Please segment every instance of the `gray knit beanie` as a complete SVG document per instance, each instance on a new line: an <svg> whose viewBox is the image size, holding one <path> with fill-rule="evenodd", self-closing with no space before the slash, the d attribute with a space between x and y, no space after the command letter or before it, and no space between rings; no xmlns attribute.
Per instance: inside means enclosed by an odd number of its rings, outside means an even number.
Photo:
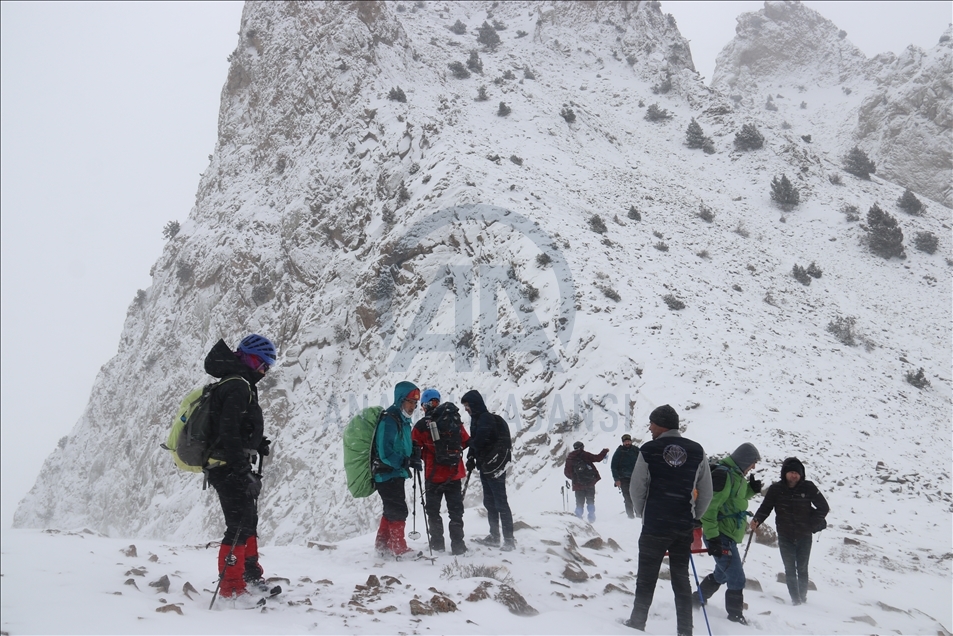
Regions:
<svg viewBox="0 0 953 636"><path fill-rule="evenodd" d="M676 410L667 404L658 407L652 411L649 418L650 422L667 429L678 429L679 425L679 417Z"/></svg>
<svg viewBox="0 0 953 636"><path fill-rule="evenodd" d="M761 460L760 453L754 445L746 442L742 444L737 448L730 455L739 469L744 470Z"/></svg>

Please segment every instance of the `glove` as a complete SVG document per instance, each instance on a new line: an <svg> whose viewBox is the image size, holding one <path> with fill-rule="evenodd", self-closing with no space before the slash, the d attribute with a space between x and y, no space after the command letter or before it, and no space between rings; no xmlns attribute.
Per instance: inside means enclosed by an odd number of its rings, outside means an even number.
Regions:
<svg viewBox="0 0 953 636"><path fill-rule="evenodd" d="M260 456L268 456L270 453L270 447L271 441L266 437L264 437L258 447L257 451Z"/></svg>
<svg viewBox="0 0 953 636"><path fill-rule="evenodd" d="M411 458L409 461L409 467L415 471L423 471L423 464L421 459L417 458Z"/></svg>
<svg viewBox="0 0 953 636"><path fill-rule="evenodd" d="M262 481L260 476L252 472L248 472L245 477L246 485L246 492L251 498L256 499L259 497L262 487Z"/></svg>
<svg viewBox="0 0 953 636"><path fill-rule="evenodd" d="M475 458L471 456L471 457L468 458L466 465L466 469L468 472L472 472L475 468L476 466L476 462Z"/></svg>
<svg viewBox="0 0 953 636"><path fill-rule="evenodd" d="M725 550L722 544L721 535L719 536L708 540L708 545L707 550L709 555L718 558L731 553Z"/></svg>
<svg viewBox="0 0 953 636"><path fill-rule="evenodd" d="M751 488L754 493L761 493L763 485L761 480L755 478L754 474L750 474L748 478L748 482Z"/></svg>

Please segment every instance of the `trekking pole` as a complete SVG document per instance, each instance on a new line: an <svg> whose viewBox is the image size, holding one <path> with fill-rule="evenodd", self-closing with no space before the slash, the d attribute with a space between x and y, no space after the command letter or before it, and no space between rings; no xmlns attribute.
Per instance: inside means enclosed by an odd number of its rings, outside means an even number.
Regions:
<svg viewBox="0 0 953 636"><path fill-rule="evenodd" d="M701 605L706 624L708 635L712 636L710 625L708 620L706 607L707 601L704 597L700 587L700 584L692 555L690 552L690 561L692 568Z"/></svg>
<svg viewBox="0 0 953 636"><path fill-rule="evenodd" d="M465 500L465 497L472 472L472 469L467 472L467 474L462 493L461 500Z"/></svg>
<svg viewBox="0 0 953 636"><path fill-rule="evenodd" d="M420 488L421 505L424 510L423 518L428 541L428 546L431 558L433 555L433 551L431 537L429 529L429 523L424 500L424 490L422 482ZM415 470L416 481L421 483L420 471Z"/></svg>
<svg viewBox="0 0 953 636"><path fill-rule="evenodd" d="M209 606L209 610L211 610L217 597L226 570L229 565L235 565L237 562L234 557L234 551L243 528L247 519L247 509L246 512L233 539L233 542L230 550L225 560L225 564L218 577L218 581Z"/></svg>
<svg viewBox="0 0 953 636"><path fill-rule="evenodd" d="M749 534L749 538L746 547L742 561L742 565L744 565L752 540L754 536L754 531L752 530Z"/></svg>
<svg viewBox="0 0 953 636"><path fill-rule="evenodd" d="M414 540L418 540L420 537L420 533L416 531L416 517L417 495L417 482L418 481L414 480L413 485L413 494L412 498L413 502L413 527L412 531L408 534L408 538ZM416 474L416 470L413 472Z"/></svg>

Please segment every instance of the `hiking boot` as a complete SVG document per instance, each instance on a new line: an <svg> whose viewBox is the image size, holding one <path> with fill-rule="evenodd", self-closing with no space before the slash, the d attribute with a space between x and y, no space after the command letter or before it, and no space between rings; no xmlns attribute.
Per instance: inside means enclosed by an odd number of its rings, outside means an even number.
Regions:
<svg viewBox="0 0 953 636"><path fill-rule="evenodd" d="M623 623L625 626L636 630L644 632L645 630L645 624L638 625L634 623L631 619L626 619Z"/></svg>
<svg viewBox="0 0 953 636"><path fill-rule="evenodd" d="M508 538L504 540L504 541L501 547L501 551L507 552L515 550L516 545L515 544L515 540L512 538Z"/></svg>
<svg viewBox="0 0 953 636"><path fill-rule="evenodd" d="M500 536L491 534L482 539L476 538L475 537L474 541L482 545L490 547L500 547L501 543Z"/></svg>
<svg viewBox="0 0 953 636"><path fill-rule="evenodd" d="M436 552L446 552L445 542L443 538L432 537L430 545L431 549Z"/></svg>
<svg viewBox="0 0 953 636"><path fill-rule="evenodd" d="M727 590L725 596L725 607L728 613L728 620L742 625L749 625L743 614L744 605L743 596L743 590Z"/></svg>
<svg viewBox="0 0 953 636"><path fill-rule="evenodd" d="M731 614L727 617L729 621L743 625L747 626L749 623L743 615Z"/></svg>
<svg viewBox="0 0 953 636"><path fill-rule="evenodd" d="M457 556L464 555L468 550L466 544L462 541L455 541L451 543L451 554Z"/></svg>

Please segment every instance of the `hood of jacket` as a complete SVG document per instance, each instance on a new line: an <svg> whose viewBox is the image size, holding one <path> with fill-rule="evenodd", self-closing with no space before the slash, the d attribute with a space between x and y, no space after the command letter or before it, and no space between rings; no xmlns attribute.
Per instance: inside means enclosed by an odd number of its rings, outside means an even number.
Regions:
<svg viewBox="0 0 953 636"><path fill-rule="evenodd" d="M206 373L217 378L222 378L233 375L241 376L253 385L257 384L264 376L250 368L240 360L225 342L221 338L209 352L205 359L204 366Z"/></svg>
<svg viewBox="0 0 953 636"><path fill-rule="evenodd" d="M414 390L419 390L417 386L411 382L407 381L401 381L395 386L394 393L394 401L393 405L400 409L405 398Z"/></svg>
<svg viewBox="0 0 953 636"><path fill-rule="evenodd" d="M477 390L470 390L461 397L461 403L466 403L470 404L472 417L475 417L483 413L488 411L482 396Z"/></svg>
<svg viewBox="0 0 953 636"><path fill-rule="evenodd" d="M797 457L791 457L784 460L781 467L780 480L782 483L786 481L785 473L793 471L800 473L801 482L805 482L806 478L805 469L803 464Z"/></svg>

